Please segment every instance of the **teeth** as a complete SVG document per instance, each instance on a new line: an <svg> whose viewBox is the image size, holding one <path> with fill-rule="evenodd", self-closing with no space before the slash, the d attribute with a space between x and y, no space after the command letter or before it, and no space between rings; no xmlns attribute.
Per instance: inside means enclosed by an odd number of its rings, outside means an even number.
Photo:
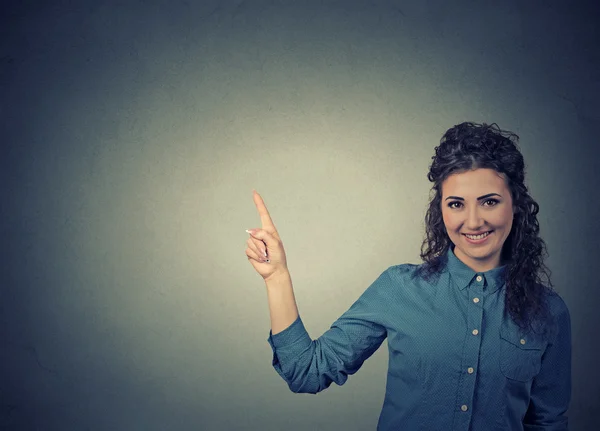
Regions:
<svg viewBox="0 0 600 431"><path fill-rule="evenodd" d="M464 234L470 239L477 240L482 239L487 236L488 236L490 232L486 232L486 233L478 235L472 236L474 235L470 235Z"/></svg>

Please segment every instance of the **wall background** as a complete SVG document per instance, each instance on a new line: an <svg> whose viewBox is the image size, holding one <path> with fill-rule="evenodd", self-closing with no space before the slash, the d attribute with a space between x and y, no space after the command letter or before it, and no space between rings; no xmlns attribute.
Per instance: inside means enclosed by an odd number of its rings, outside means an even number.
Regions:
<svg viewBox="0 0 600 431"><path fill-rule="evenodd" d="M270 326L264 283L245 258L246 229L261 226L250 194L255 187L263 196L284 242L300 311L312 338L320 336L389 265L418 261L429 187L426 175L433 151L444 131L461 121L493 122L520 135L530 191L540 205L541 232L548 245L554 285L571 309L573 336L573 394L570 412L571 430L585 431L600 421L599 291L595 265L599 260L598 142L599 90L598 16L591 2L543 1L306 1L302 2L225 0L192 2L155 0L142 2L17 2L2 6L0 32L1 222L2 246L0 298L0 423L3 429L20 430L307 430L374 430L383 401L387 363L386 342L342 388L335 385L317 395L293 394L271 366L272 353L266 340Z"/></svg>

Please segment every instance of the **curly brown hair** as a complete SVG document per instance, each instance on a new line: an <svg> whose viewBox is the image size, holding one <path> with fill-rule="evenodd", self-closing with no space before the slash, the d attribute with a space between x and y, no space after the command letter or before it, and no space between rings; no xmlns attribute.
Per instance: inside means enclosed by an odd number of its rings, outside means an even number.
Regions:
<svg viewBox="0 0 600 431"><path fill-rule="evenodd" d="M503 246L501 254L501 264L506 265L504 273L506 307L514 322L522 328L531 327L535 321L544 322L549 314L546 293L552 290L551 273L543 261L547 254L545 242L539 237L539 224L537 218L539 206L531 197L525 184L525 167L523 157L517 146L519 137L511 132L501 130L496 123L490 125L464 122L449 129L443 136L435 151L428 175L429 181L433 182L432 195L425 218L426 236L421 247L421 257L424 262L416 273L427 279L441 272L445 265L446 253L452 244L446 230L442 216L441 201L442 193L441 186L445 179L450 175L480 168L490 168L503 175L510 190L515 211L512 228ZM541 277L545 276L545 286Z"/></svg>

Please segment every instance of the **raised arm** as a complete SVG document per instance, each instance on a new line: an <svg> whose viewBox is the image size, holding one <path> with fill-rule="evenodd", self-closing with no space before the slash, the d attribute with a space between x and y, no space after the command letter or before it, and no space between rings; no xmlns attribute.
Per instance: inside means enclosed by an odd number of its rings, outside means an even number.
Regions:
<svg viewBox="0 0 600 431"><path fill-rule="evenodd" d="M307 332L299 315L282 242L265 205L259 194L254 191L253 197L261 219L262 229L249 229L250 236L246 253L250 262L265 281L271 319L271 330L268 341L273 350L273 366L293 392L316 393L325 389L333 382L341 385L362 366L363 362L377 350L387 335L387 329L378 321L381 309L385 306L385 300L378 291L382 280L389 281L389 275L385 273L363 293L361 297L318 339L312 340Z"/></svg>

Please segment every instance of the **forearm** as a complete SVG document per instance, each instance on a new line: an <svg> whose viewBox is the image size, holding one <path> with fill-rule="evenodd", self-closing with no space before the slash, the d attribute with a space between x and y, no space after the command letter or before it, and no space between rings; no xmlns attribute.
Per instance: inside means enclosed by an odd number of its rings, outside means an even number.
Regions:
<svg viewBox="0 0 600 431"><path fill-rule="evenodd" d="M292 282L290 274L286 271L285 273L275 275L271 278L265 280L267 291L268 301L271 320L271 331L273 335L278 333L289 327L299 316L298 310L293 290Z"/></svg>

